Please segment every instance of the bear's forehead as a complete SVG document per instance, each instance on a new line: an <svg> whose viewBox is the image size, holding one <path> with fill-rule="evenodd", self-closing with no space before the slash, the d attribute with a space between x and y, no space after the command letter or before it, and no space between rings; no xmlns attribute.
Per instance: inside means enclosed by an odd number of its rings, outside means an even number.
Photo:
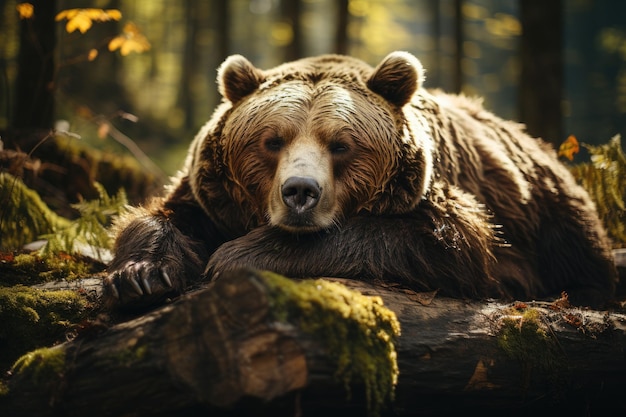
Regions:
<svg viewBox="0 0 626 417"><path fill-rule="evenodd" d="M360 90L365 88L366 82L373 70L370 66L358 60L348 57L333 55L326 56L307 58L297 61L281 65L272 69L264 71L264 82L260 88L270 88L294 81L299 81L311 85L316 85L322 83L326 84L331 83L339 85L347 86L355 90Z"/></svg>
<svg viewBox="0 0 626 417"><path fill-rule="evenodd" d="M258 116L263 118L270 117L287 118L294 122L310 119L321 121L329 119L336 119L351 124L365 115L383 110L373 100L362 91L331 80L327 80L315 83L299 80L292 80L261 88L236 112L254 119Z"/></svg>

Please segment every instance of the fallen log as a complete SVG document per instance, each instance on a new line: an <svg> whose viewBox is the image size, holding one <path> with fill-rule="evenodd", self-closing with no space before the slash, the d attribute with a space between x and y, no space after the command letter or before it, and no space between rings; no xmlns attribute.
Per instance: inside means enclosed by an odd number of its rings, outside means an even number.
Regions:
<svg viewBox="0 0 626 417"><path fill-rule="evenodd" d="M626 375L626 315L616 313L590 311L569 306L565 298L553 303L528 303L468 302L349 280L332 280L343 284L329 287L321 285L329 280L312 281L317 293L300 298L301 304L290 302L305 290L296 286L296 293L277 291L277 285L284 286L285 280L260 271L240 270L157 310L99 332L81 334L73 341L27 354L15 364L6 395L0 397L0 415L42 416L281 415L315 415L326 412L347 415L447 415L467 413L524 415L533 412L543 415L552 412L586 415L626 410L623 392ZM364 336L334 325L367 320ZM311 314L310 306L329 313L330 320ZM326 305L324 300L333 297L340 303ZM394 336L398 318L400 335ZM367 297L351 297L359 292Z"/></svg>

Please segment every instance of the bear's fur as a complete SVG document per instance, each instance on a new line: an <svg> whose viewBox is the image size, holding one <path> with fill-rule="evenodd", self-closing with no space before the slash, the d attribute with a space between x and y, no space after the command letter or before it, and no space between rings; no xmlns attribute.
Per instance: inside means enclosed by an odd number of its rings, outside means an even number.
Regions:
<svg viewBox="0 0 626 417"><path fill-rule="evenodd" d="M549 297L566 291L574 302L598 306L610 299L617 279L609 242L590 199L547 144L526 134L521 125L500 119L484 109L477 100L422 88L424 72L418 60L407 52L393 52L375 68L350 57L330 55L297 60L263 72L239 55L229 57L219 69L218 82L223 101L192 143L184 168L163 197L146 208L137 208L119 222L114 258L105 281L105 292L111 304L125 306L147 305L179 292L202 278L213 279L229 269L243 266L272 270L290 277L330 276L395 282L416 290L438 290L441 295L466 298L496 297L525 299Z"/></svg>

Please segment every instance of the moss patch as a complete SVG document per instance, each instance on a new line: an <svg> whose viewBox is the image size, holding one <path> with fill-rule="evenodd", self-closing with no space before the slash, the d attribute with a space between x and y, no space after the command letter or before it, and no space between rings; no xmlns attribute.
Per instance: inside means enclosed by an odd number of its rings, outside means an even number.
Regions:
<svg viewBox="0 0 626 417"><path fill-rule="evenodd" d="M21 180L6 173L0 173L0 200L2 207L0 211L0 248L7 249L19 248L25 244L33 241L43 234L50 233L57 228L65 227L69 224L69 220L57 215L44 203L37 192L27 187Z"/></svg>
<svg viewBox="0 0 626 417"><path fill-rule="evenodd" d="M128 346L126 349L119 351L114 360L124 366L130 367L139 362L143 361L147 357L148 353L148 347L145 345L137 345L137 340L130 340Z"/></svg>
<svg viewBox="0 0 626 417"><path fill-rule="evenodd" d="M55 342L63 340L67 332L71 330L75 324L87 318L93 311L86 297L75 291L69 290L46 291L18 285L11 287L0 287L0 369L7 369L14 360L25 352L42 346L51 345Z"/></svg>
<svg viewBox="0 0 626 417"><path fill-rule="evenodd" d="M55 379L62 374L65 367L65 351L62 345L50 348L41 348L30 352L20 357L14 364L11 369L14 374L24 378L30 379L34 385L38 385L43 382L49 382Z"/></svg>
<svg viewBox="0 0 626 417"><path fill-rule="evenodd" d="M383 306L382 298L365 296L340 284L321 279L296 282L268 271L262 274L270 288L275 318L279 320L298 324L301 329L321 340L337 363L336 377L343 381L348 392L351 382L363 382L365 387L368 409L371 415L377 415L388 402L392 400L398 375L397 359L394 342L400 332L400 325L394 313Z"/></svg>
<svg viewBox="0 0 626 417"><path fill-rule="evenodd" d="M78 255L69 255L65 253L60 253L43 256L36 253L29 253L15 254L11 252L0 252L0 285L14 285L18 284L33 285L60 279L71 280L95 274L104 270L104 265L88 260Z"/></svg>
<svg viewBox="0 0 626 417"><path fill-rule="evenodd" d="M504 311L500 321L500 326L497 336L498 344L510 358L517 360L522 367L523 389L528 388L534 368L543 373L554 382L565 367L565 359L555 338L549 334L549 328L542 322L541 312L536 309L525 306L521 308L513 307Z"/></svg>

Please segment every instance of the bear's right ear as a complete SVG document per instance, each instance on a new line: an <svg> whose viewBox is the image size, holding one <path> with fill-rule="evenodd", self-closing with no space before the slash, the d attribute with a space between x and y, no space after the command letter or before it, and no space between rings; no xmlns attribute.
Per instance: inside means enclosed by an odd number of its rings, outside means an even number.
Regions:
<svg viewBox="0 0 626 417"><path fill-rule="evenodd" d="M424 70L419 60L410 53L401 51L389 53L376 68L367 82L367 86L374 92L380 95L393 104L401 107L410 101L413 95L423 83L424 75Z"/></svg>
<svg viewBox="0 0 626 417"><path fill-rule="evenodd" d="M246 58L240 55L232 55L225 60L218 70L218 83L219 91L223 97L229 100L233 104L255 91L263 81L264 77L262 71L253 66Z"/></svg>

